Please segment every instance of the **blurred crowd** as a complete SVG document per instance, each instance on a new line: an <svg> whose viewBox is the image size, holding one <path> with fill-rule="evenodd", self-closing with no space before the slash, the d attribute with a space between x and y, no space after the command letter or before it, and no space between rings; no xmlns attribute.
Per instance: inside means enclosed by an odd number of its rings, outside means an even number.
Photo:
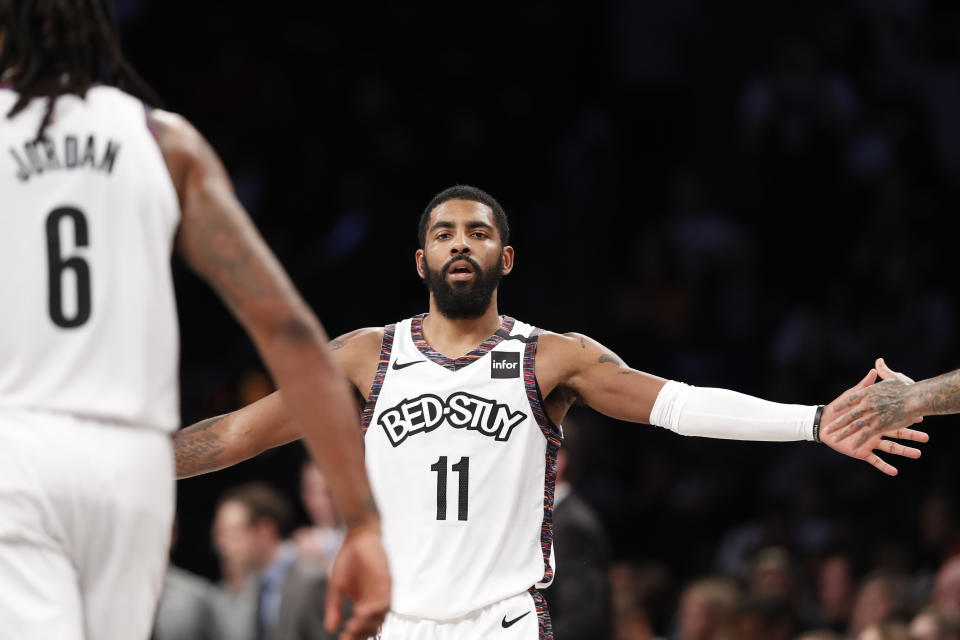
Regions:
<svg viewBox="0 0 960 640"><path fill-rule="evenodd" d="M427 297L413 270L416 218L431 195L456 182L474 183L500 198L511 218L518 266L502 286L500 311L554 331L579 331L598 339L638 369L694 384L724 387L783 402L826 403L860 379L878 355L916 379L960 367L958 292L950 219L960 203L960 6L955 0L731 0L606 0L586 6L536 1L436 9L418 2L378 7L305 3L267 10L260 4L119 1L130 56L172 108L192 118L222 154L244 203L333 336L363 326L382 325L425 310ZM688 439L578 411L569 422L574 520L605 540L592 559L559 560L558 576L577 575L585 593L611 592L600 604L615 638L715 638L822 638L951 638L955 631L957 566L949 561L960 549L956 420L927 419L933 437L919 462L902 462L895 480L810 443L771 445ZM176 276L183 332L183 413L185 424L245 405L272 389L249 344L205 288L181 269ZM232 584L217 533L208 544L226 492L250 479L270 481L287 500L298 493L300 451L281 448L236 469L181 483L176 563L207 578ZM291 520L307 524L306 510L294 503ZM577 570L594 562L610 568L597 575ZM561 629L564 596L553 595ZM281 548L292 540L277 526Z"/></svg>

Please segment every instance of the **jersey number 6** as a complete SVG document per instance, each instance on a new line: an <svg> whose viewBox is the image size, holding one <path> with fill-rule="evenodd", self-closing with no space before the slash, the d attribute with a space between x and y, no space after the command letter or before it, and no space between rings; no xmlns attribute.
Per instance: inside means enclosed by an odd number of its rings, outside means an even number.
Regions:
<svg viewBox="0 0 960 640"><path fill-rule="evenodd" d="M80 257L76 256L65 258L61 255L61 242L60 229L62 220L68 218L72 221L74 244L77 248L88 247L88 231L86 219L80 210L70 207L60 207L51 212L46 221L49 294L49 313L53 323L62 328L76 328L88 322L91 312L90 270L88 263ZM68 317L63 308L63 273L70 269L74 274L76 286L76 309L72 317Z"/></svg>

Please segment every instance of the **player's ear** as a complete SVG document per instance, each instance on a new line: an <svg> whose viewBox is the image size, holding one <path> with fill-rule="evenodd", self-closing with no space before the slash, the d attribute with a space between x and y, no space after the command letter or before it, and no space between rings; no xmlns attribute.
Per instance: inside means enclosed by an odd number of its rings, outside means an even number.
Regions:
<svg viewBox="0 0 960 640"><path fill-rule="evenodd" d="M415 254L416 268L419 275L421 279L424 279L426 274L426 269L424 253L423 249L418 249Z"/></svg>
<svg viewBox="0 0 960 640"><path fill-rule="evenodd" d="M503 259L502 275L507 275L512 271L514 264L514 250L512 246L507 246L502 249Z"/></svg>

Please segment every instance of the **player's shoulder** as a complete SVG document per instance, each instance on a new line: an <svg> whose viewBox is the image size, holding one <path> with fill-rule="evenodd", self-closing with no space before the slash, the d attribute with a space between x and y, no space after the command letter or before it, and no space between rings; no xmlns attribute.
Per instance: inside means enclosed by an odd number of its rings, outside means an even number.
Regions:
<svg viewBox="0 0 960 640"><path fill-rule="evenodd" d="M368 327L355 330L341 335L331 340L328 347L337 363L344 369L348 377L353 380L358 389L366 388L366 382L362 382L376 370L379 360L384 328L380 327Z"/></svg>
<svg viewBox="0 0 960 640"><path fill-rule="evenodd" d="M577 370L585 365L595 363L609 350L597 341L581 333L576 332L558 333L544 331L540 336L537 355L539 361L549 360L552 366L556 366L562 369Z"/></svg>
<svg viewBox="0 0 960 640"><path fill-rule="evenodd" d="M330 343L330 349L336 351L345 350L356 353L379 353L384 334L384 327L365 327L348 332L333 339Z"/></svg>
<svg viewBox="0 0 960 640"><path fill-rule="evenodd" d="M584 335L579 333L573 332L560 333L544 330L539 334L538 341L538 352L542 350L559 351L573 350L582 348L587 341L591 339Z"/></svg>
<svg viewBox="0 0 960 640"><path fill-rule="evenodd" d="M197 130L186 118L179 114L161 109L150 109L147 115L147 121L150 128L160 145L161 149L167 152L188 154L195 153L201 148L202 138Z"/></svg>

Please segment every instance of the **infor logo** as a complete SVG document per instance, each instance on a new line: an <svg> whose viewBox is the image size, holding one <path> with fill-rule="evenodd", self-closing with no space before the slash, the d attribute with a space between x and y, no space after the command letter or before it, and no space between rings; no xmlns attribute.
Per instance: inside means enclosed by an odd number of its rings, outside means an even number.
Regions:
<svg viewBox="0 0 960 640"><path fill-rule="evenodd" d="M520 364L520 354L516 352L491 352L491 378L519 378L521 369Z"/></svg>

